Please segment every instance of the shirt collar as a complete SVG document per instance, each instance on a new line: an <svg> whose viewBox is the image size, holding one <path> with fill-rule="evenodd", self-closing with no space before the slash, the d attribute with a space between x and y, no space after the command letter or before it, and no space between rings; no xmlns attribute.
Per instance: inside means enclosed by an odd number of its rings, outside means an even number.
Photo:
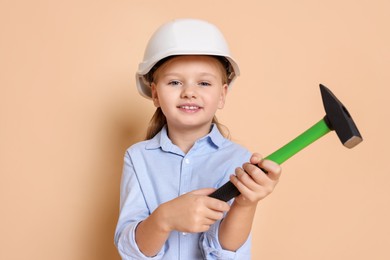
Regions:
<svg viewBox="0 0 390 260"><path fill-rule="evenodd" d="M212 124L210 133L198 141L206 139L208 140L217 148L221 147L224 141L226 140L220 132L216 124Z"/></svg>
<svg viewBox="0 0 390 260"><path fill-rule="evenodd" d="M174 152L177 153L178 151L177 152L178 147L172 143L168 136L167 131L167 126L165 125L159 133L155 135L152 139L150 139L146 146L146 149L157 149L161 147L164 151ZM208 142L211 146L213 146L218 149L218 148L222 146L223 143L226 139L223 137L218 128L215 124L211 124L211 131L205 136L196 141L196 143L204 142L204 141Z"/></svg>

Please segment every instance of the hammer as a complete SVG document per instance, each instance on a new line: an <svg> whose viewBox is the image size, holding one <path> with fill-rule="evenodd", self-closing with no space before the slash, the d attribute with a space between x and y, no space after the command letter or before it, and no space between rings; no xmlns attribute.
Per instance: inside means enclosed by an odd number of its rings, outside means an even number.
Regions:
<svg viewBox="0 0 390 260"><path fill-rule="evenodd" d="M320 83L320 88L322 99L326 114L323 119L322 119L297 137L279 149L265 158L280 164L288 159L312 143L333 130L336 132L343 145L348 148L352 148L363 141L362 137L350 114L346 108L328 88L321 84ZM226 202L240 194L237 188L229 181L208 196L222 200ZM264 170L265 173L268 173Z"/></svg>

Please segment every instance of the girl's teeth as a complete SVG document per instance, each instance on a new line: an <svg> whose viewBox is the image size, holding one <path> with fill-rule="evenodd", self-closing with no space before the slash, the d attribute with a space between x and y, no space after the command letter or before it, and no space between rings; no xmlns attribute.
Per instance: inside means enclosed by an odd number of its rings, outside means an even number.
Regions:
<svg viewBox="0 0 390 260"><path fill-rule="evenodd" d="M199 107L193 106L182 106L182 108L192 110L196 109Z"/></svg>

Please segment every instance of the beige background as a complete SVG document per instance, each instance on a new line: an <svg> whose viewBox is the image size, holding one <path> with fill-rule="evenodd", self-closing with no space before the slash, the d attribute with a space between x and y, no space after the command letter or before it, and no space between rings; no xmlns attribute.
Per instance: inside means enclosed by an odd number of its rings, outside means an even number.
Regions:
<svg viewBox="0 0 390 260"><path fill-rule="evenodd" d="M283 260L288 259L390 259L390 205L389 126L390 2L386 0L360 1L355 0L305 1L242 1L212 0L184 1L176 0L162 1L126 0L16 1L0 0L0 206L0 259L106 260L119 258L112 241L118 213L120 176L124 151L127 147L143 138L147 124L154 110L152 104L138 95L135 87L134 74L149 36L160 24L173 18L189 17L206 19L218 25L224 33L243 71L229 95L226 108L218 114L220 120L229 127L234 140L254 151L267 155L321 119L324 114L318 84L323 83L333 90L349 109L366 140L352 151L342 147L334 133L328 135L283 164L284 174L276 190L258 209L253 230L253 259Z"/></svg>

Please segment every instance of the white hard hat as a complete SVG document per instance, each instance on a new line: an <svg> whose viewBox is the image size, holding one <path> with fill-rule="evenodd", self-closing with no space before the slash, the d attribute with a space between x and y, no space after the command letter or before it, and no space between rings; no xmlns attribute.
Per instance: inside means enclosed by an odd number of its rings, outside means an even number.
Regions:
<svg viewBox="0 0 390 260"><path fill-rule="evenodd" d="M194 19L178 19L169 22L159 27L149 40L145 51L143 60L139 65L136 75L136 82L138 90L142 96L150 99L152 97L150 83L145 77L157 62L167 57L177 55L207 55L225 57L229 64L228 75L228 84L230 88L233 81L239 74L239 68L236 62L231 56L228 45L223 35L217 27L212 24L202 20Z"/></svg>

